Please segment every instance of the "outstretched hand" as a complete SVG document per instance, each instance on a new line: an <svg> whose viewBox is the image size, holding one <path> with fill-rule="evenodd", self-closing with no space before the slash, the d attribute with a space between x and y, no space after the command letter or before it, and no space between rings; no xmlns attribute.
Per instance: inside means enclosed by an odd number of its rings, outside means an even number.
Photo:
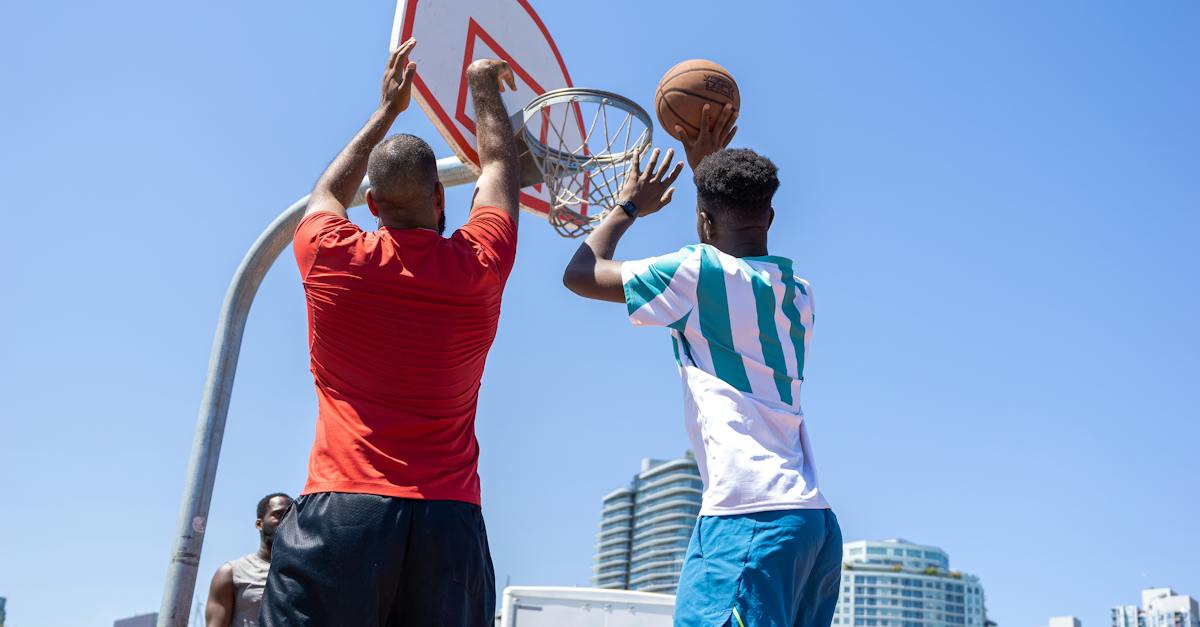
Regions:
<svg viewBox="0 0 1200 627"><path fill-rule="evenodd" d="M416 43L415 38L410 38L392 52L389 61L383 80L380 107L394 114L402 112L408 108L411 100L411 90L417 64L409 61L409 56Z"/></svg>
<svg viewBox="0 0 1200 627"><path fill-rule="evenodd" d="M689 165L694 171L703 158L728 146L737 131L735 123L738 116L731 104L726 104L715 117L711 115L711 105L705 104L702 109L699 132L695 137L691 136L684 127L677 124L674 128L675 136L683 143Z"/></svg>
<svg viewBox="0 0 1200 627"><path fill-rule="evenodd" d="M672 168L671 163L674 157L674 149L668 149L660 168L659 163L660 148L654 148L644 170L641 163L648 144L634 156L618 198L618 202L633 201L640 217L656 212L671 201L675 188L671 186L682 172L683 162L676 162Z"/></svg>

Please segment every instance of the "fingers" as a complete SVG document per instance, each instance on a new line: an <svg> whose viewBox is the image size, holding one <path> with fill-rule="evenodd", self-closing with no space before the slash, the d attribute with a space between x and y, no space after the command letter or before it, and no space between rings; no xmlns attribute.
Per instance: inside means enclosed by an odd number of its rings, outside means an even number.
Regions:
<svg viewBox="0 0 1200 627"><path fill-rule="evenodd" d="M409 62L404 70L400 81L401 89L405 89L411 84L416 71L417 65L415 62Z"/></svg>
<svg viewBox="0 0 1200 627"><path fill-rule="evenodd" d="M647 144L639 148L632 158L632 167L635 178L640 178L642 173L641 162L645 152L649 145Z"/></svg>
<svg viewBox="0 0 1200 627"><path fill-rule="evenodd" d="M415 38L410 38L390 53L387 69L385 73L385 80L394 80L401 82L400 73L407 74L408 63L407 58L413 48L417 44Z"/></svg>
<svg viewBox="0 0 1200 627"><path fill-rule="evenodd" d="M702 108L699 126L699 138L703 138L710 134L712 129L711 114L711 105L705 104Z"/></svg>
<svg viewBox="0 0 1200 627"><path fill-rule="evenodd" d="M659 148L655 148L651 154L644 171L645 172L644 177L649 180L655 176L658 161L661 151Z"/></svg>
<svg viewBox="0 0 1200 627"><path fill-rule="evenodd" d="M655 177L656 180L661 182L667 175L669 171L669 167L674 157L674 149L670 148L665 154L662 160L662 167Z"/></svg>
<svg viewBox="0 0 1200 627"><path fill-rule="evenodd" d="M401 67L406 63L409 54L416 44L415 38L409 38L393 51L389 63L389 69Z"/></svg>
<svg viewBox="0 0 1200 627"><path fill-rule="evenodd" d="M696 140L690 136L685 128L677 124L674 128L676 138L678 138L685 146L690 145L696 142Z"/></svg>
<svg viewBox="0 0 1200 627"><path fill-rule="evenodd" d="M660 205L664 206L670 203L672 199L675 188L671 187L664 193L660 199Z"/></svg>
<svg viewBox="0 0 1200 627"><path fill-rule="evenodd" d="M722 147L727 147L730 143L736 134L738 127L734 125L725 137L723 141Z"/></svg>
<svg viewBox="0 0 1200 627"><path fill-rule="evenodd" d="M678 161L670 171L664 164L663 173L660 182L662 185L669 186L673 184L683 171L684 165L683 161Z"/></svg>
<svg viewBox="0 0 1200 627"><path fill-rule="evenodd" d="M722 109L713 128L714 133L719 134L722 138L726 134L731 127L736 117L731 103L727 103Z"/></svg>

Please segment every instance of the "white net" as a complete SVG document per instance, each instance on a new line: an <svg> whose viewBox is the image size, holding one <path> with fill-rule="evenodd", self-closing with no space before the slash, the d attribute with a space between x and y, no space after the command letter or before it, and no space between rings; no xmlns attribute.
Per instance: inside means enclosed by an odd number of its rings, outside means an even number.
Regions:
<svg viewBox="0 0 1200 627"><path fill-rule="evenodd" d="M635 103L617 94L590 89L568 88L549 92L532 101L524 110L524 137L534 161L541 173L551 200L548 220L560 235L573 238L583 236L614 207L632 157L651 141L652 123L646 112Z"/></svg>

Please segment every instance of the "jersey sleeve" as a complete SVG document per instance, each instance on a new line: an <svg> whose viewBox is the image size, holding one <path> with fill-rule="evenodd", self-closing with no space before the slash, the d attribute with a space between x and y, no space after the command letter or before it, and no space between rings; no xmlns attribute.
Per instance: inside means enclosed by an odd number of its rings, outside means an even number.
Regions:
<svg viewBox="0 0 1200 627"><path fill-rule="evenodd" d="M363 232L360 228L348 219L330 211L316 211L303 217L296 229L293 240L293 249L302 278L307 279L310 272L317 261L318 253L329 250L342 249L352 246L361 239Z"/></svg>
<svg viewBox="0 0 1200 627"><path fill-rule="evenodd" d="M478 207L472 212L468 221L450 237L465 240L474 248L476 255L482 264L497 271L502 281L506 281L514 265L517 241L517 221L505 211L495 207Z"/></svg>
<svg viewBox="0 0 1200 627"><path fill-rule="evenodd" d="M677 252L641 260L622 263L621 272L626 304L631 322L637 326L671 326L685 319L696 305L696 290L699 274L700 256L696 247L690 246Z"/></svg>

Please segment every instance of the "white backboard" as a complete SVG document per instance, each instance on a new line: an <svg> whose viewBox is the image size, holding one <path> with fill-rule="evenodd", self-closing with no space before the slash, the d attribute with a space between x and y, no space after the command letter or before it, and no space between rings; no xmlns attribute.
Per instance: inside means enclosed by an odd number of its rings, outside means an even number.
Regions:
<svg viewBox="0 0 1200 627"><path fill-rule="evenodd" d="M573 85L565 62L545 25L527 0L398 0L391 40L392 50L410 37L416 37L418 43L411 58L417 65L413 96L457 156L475 170L479 167L474 116L465 70L474 59L497 58L506 61L513 71L517 85L516 91L506 91L502 96L511 118L535 97L547 91ZM521 190L521 206L528 211L545 217L550 208L549 196L541 184ZM571 129L582 137L585 132L581 119Z"/></svg>

